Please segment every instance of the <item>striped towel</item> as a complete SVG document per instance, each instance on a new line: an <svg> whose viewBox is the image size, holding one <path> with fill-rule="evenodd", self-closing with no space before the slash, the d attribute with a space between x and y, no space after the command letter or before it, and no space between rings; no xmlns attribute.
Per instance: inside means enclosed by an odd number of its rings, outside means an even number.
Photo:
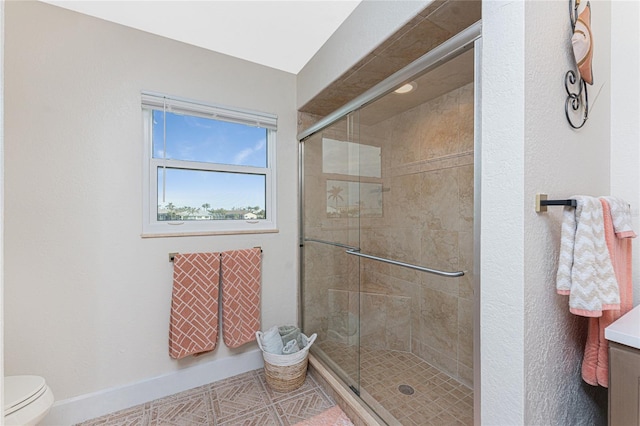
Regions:
<svg viewBox="0 0 640 426"><path fill-rule="evenodd" d="M189 254L177 254L174 259L174 269L169 338L169 353L172 358L177 359L214 350L216 346L218 337L218 306L220 258L220 253L193 253Z"/></svg>
<svg viewBox="0 0 640 426"><path fill-rule="evenodd" d="M261 281L261 248L238 250L223 252L221 256L222 262L222 317L224 342L227 347L234 348L255 340L255 333L260 330L260 303Z"/></svg>
<svg viewBox="0 0 640 426"><path fill-rule="evenodd" d="M560 255L557 275L556 286L558 294L570 295L569 302L570 311L574 314L589 317L600 317L603 310L620 309L620 295L613 267L605 239L603 209L600 200L594 197L582 196L572 196L578 201L575 209L565 207L563 214Z"/></svg>

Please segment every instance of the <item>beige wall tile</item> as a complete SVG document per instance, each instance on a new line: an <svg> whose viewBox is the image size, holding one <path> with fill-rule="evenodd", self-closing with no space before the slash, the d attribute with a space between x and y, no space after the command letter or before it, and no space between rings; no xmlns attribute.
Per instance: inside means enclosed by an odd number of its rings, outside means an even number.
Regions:
<svg viewBox="0 0 640 426"><path fill-rule="evenodd" d="M361 293L361 332L360 341L362 346L375 349L388 349L404 351L409 351L411 338L410 315L411 311L409 298L368 293Z"/></svg>
<svg viewBox="0 0 640 426"><path fill-rule="evenodd" d="M459 213L459 218L460 222L458 230L460 231L473 233L474 207L474 169L472 165L457 168L458 178Z"/></svg>
<svg viewBox="0 0 640 426"><path fill-rule="evenodd" d="M417 339L413 339L412 344L412 349L413 353L430 364L453 377L457 377L457 361L453 358L437 351Z"/></svg>
<svg viewBox="0 0 640 426"><path fill-rule="evenodd" d="M454 34L458 33L480 19L481 13L481 0L475 0L468 1L460 0L449 0L446 5L437 9L436 11L429 15L427 19L436 23L440 27Z"/></svg>
<svg viewBox="0 0 640 426"><path fill-rule="evenodd" d="M458 301L458 361L471 369L473 366L473 337L474 303L473 301L460 298Z"/></svg>
<svg viewBox="0 0 640 426"><path fill-rule="evenodd" d="M409 175L392 177L389 191L384 193L387 218L391 218L394 226L419 230L423 229L425 221L425 200L422 194L422 178L420 174L413 174Z"/></svg>
<svg viewBox="0 0 640 426"><path fill-rule="evenodd" d="M426 208L426 228L432 230L446 230L457 231L459 228L459 222L460 201L458 195L458 175L456 169L443 169L425 173L423 177L423 195Z"/></svg>
<svg viewBox="0 0 640 426"><path fill-rule="evenodd" d="M473 367L469 367L459 362L458 365L458 375L455 377L460 380L460 382L473 389L474 377ZM471 403L473 400L471 397Z"/></svg>
<svg viewBox="0 0 640 426"><path fill-rule="evenodd" d="M457 357L458 315L458 297L449 294L423 287L420 302L420 310L421 326L419 339L424 346L454 359Z"/></svg>

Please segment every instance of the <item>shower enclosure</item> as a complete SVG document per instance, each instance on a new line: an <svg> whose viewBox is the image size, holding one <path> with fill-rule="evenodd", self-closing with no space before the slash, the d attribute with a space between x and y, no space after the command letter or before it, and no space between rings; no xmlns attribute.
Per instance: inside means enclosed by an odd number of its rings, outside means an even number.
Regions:
<svg viewBox="0 0 640 426"><path fill-rule="evenodd" d="M437 52L424 57L390 77L357 100L301 134L301 322L305 333L319 333L311 352L387 423L408 425L473 424L474 222L474 41L479 33L477 28L453 38ZM406 94L392 91L406 82Z"/></svg>

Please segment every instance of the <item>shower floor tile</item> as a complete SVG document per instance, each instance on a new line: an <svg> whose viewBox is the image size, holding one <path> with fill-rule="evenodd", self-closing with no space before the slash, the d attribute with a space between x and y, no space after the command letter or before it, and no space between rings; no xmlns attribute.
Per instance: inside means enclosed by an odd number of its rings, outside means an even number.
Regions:
<svg viewBox="0 0 640 426"><path fill-rule="evenodd" d="M362 347L360 351L361 374L360 378L362 398L376 409L375 405L379 405L396 419L387 419L383 412L378 414L391 424L399 424L407 426L473 425L473 391L467 387L411 353ZM316 342L316 346L342 368L345 374L352 378L357 378L357 362L358 358L357 347L344 345L334 342ZM415 391L409 395L400 392L399 385L408 385Z"/></svg>
<svg viewBox="0 0 640 426"><path fill-rule="evenodd" d="M165 426L176 425L231 425L288 426L310 418L335 405L333 401L309 374L302 387L292 392L284 393L274 391L267 386L263 370L259 369L150 402L78 424L78 426L134 426L161 425Z"/></svg>

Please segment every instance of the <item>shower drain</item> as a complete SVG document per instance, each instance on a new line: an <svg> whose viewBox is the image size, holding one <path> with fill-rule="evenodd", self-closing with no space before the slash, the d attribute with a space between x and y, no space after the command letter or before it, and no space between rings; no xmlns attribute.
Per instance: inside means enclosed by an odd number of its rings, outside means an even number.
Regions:
<svg viewBox="0 0 640 426"><path fill-rule="evenodd" d="M409 385L403 384L401 385L399 385L398 390L403 394L407 395L411 395L415 392L413 388Z"/></svg>

